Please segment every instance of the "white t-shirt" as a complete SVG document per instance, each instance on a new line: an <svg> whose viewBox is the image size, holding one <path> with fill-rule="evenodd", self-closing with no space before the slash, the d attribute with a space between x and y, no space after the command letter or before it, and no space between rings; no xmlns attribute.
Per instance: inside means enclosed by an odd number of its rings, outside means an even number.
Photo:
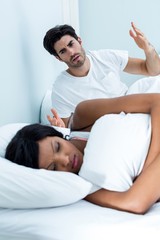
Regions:
<svg viewBox="0 0 160 240"><path fill-rule="evenodd" d="M59 75L53 85L52 94L52 107L56 109L58 113L61 118L65 118L69 117L74 110L78 103L84 100L98 98L108 98L120 96L124 95L128 89L126 85L120 81L120 74L126 66L128 62L128 52L124 51L104 49L105 50L94 51L90 51L86 54L90 61L90 69L88 75L84 77L76 77L69 74L68 72L64 71Z"/></svg>

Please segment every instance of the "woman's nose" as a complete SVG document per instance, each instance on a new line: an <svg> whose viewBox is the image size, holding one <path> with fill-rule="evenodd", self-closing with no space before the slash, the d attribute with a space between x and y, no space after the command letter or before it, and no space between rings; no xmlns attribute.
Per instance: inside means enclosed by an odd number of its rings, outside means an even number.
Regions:
<svg viewBox="0 0 160 240"><path fill-rule="evenodd" d="M59 163L62 165L60 166L67 167L70 163L69 156L67 155L62 155L64 156L60 156Z"/></svg>

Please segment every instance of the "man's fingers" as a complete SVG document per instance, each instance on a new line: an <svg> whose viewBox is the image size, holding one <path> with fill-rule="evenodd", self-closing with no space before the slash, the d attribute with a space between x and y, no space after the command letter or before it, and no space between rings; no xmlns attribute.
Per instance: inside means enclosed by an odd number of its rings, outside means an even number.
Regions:
<svg viewBox="0 0 160 240"><path fill-rule="evenodd" d="M57 124L57 119L49 116L48 114L47 117L47 118L51 125L56 126Z"/></svg>
<svg viewBox="0 0 160 240"><path fill-rule="evenodd" d="M59 116L56 110L52 108L51 111L53 115L53 117L52 117L48 115L47 114L47 118L51 125L54 126L61 127L65 127L65 125L63 121Z"/></svg>
<svg viewBox="0 0 160 240"><path fill-rule="evenodd" d="M51 111L53 115L56 119L60 119L60 118L56 110L52 108Z"/></svg>

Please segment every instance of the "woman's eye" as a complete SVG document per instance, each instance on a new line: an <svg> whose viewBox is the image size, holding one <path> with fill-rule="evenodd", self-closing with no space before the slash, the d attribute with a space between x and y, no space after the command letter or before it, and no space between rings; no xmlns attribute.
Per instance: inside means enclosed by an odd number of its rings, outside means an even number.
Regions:
<svg viewBox="0 0 160 240"><path fill-rule="evenodd" d="M47 170L54 171L55 171L56 168L55 163L51 163L47 169Z"/></svg>
<svg viewBox="0 0 160 240"><path fill-rule="evenodd" d="M55 169L55 164L53 164L52 167L52 169L50 170L55 171L56 167Z"/></svg>
<svg viewBox="0 0 160 240"><path fill-rule="evenodd" d="M60 149L60 143L58 141L56 144L56 151L57 153Z"/></svg>

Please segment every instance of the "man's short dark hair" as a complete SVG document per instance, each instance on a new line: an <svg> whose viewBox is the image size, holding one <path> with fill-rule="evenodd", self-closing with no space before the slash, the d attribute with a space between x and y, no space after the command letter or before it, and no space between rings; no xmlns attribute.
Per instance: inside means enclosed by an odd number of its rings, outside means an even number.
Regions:
<svg viewBox="0 0 160 240"><path fill-rule="evenodd" d="M54 44L62 38L63 36L68 35L69 35L73 37L77 40L78 40L78 37L76 33L74 28L71 26L66 24L64 25L58 25L53 28L52 28L49 30L47 32L43 40L43 45L44 47L51 55L58 56L58 55L54 48Z"/></svg>

